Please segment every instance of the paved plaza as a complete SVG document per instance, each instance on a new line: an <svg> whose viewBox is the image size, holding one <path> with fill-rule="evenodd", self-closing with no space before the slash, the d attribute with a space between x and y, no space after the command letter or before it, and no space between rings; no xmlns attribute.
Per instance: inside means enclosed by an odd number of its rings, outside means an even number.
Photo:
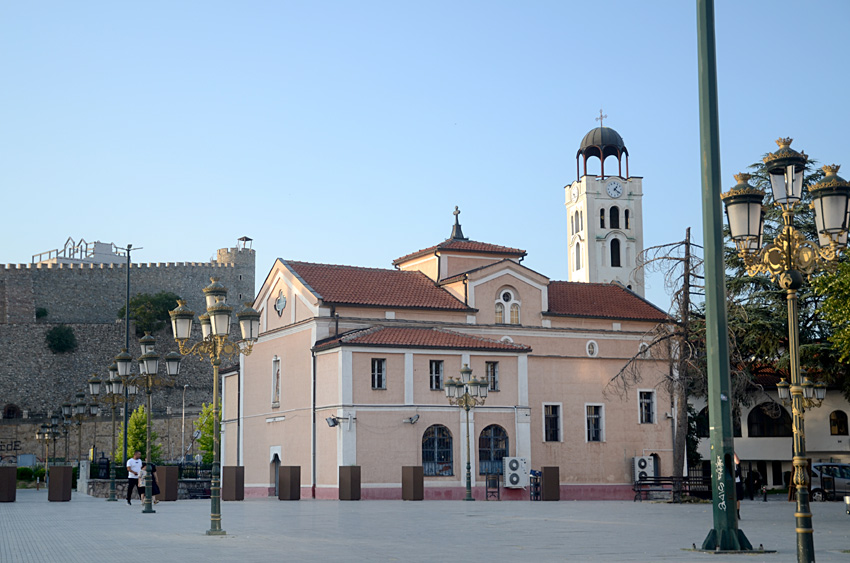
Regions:
<svg viewBox="0 0 850 563"><path fill-rule="evenodd" d="M48 503L46 491L19 490L16 503L0 503L0 559L3 563L32 562L165 561L196 562L225 561L253 562L268 561L506 561L628 561L795 562L794 504L774 497L769 502L743 501L741 528L753 544L779 552L747 555L706 554L690 550L692 543L701 544L711 525L711 505L610 501L553 502L371 501L348 502L304 500L295 502L259 499L223 503L223 526L228 535L213 537L203 534L209 526L209 500L185 500L157 504L157 514L143 514L141 503L111 502L74 493L71 503ZM819 562L850 562L850 520L842 503L813 503L816 555Z"/></svg>

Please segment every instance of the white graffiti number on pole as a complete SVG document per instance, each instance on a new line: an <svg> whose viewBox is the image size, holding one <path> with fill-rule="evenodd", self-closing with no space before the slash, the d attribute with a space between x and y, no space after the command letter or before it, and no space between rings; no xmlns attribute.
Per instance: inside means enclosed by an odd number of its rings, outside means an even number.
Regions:
<svg viewBox="0 0 850 563"><path fill-rule="evenodd" d="M724 511L726 510L725 495L725 485L723 479L723 462L721 457L719 454L716 459L715 468L718 493L718 503L717 505L719 509Z"/></svg>

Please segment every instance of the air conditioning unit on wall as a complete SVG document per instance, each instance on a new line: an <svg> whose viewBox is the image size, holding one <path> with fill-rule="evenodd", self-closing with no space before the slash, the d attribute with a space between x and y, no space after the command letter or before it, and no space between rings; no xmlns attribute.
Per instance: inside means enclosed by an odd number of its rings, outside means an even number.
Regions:
<svg viewBox="0 0 850 563"><path fill-rule="evenodd" d="M638 481L655 476L655 467L654 458L651 456L638 456L633 458L633 472L634 480Z"/></svg>
<svg viewBox="0 0 850 563"><path fill-rule="evenodd" d="M509 457L503 458L504 476L504 486L507 488L523 488L529 485L529 473L528 462L527 458Z"/></svg>

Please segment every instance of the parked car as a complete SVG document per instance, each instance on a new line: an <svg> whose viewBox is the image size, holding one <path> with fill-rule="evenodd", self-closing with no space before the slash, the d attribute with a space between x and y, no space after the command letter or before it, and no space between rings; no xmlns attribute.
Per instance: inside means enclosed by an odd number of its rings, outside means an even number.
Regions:
<svg viewBox="0 0 850 563"><path fill-rule="evenodd" d="M850 464L834 463L812 463L812 501L834 500L850 494Z"/></svg>

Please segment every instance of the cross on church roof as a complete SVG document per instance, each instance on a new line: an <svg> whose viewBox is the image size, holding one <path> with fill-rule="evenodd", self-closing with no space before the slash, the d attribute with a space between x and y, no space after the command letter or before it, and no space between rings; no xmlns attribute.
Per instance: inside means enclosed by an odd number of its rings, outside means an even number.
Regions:
<svg viewBox="0 0 850 563"><path fill-rule="evenodd" d="M599 117L595 118L595 120L600 122L600 127L604 126L603 125L603 119L608 117L607 115L603 114L603 110L601 108L599 111Z"/></svg>
<svg viewBox="0 0 850 563"><path fill-rule="evenodd" d="M460 212L458 206L456 206L453 214L455 217L455 223L453 227L452 232L450 239L461 240L467 240L463 235L461 227L459 223L459 216Z"/></svg>

